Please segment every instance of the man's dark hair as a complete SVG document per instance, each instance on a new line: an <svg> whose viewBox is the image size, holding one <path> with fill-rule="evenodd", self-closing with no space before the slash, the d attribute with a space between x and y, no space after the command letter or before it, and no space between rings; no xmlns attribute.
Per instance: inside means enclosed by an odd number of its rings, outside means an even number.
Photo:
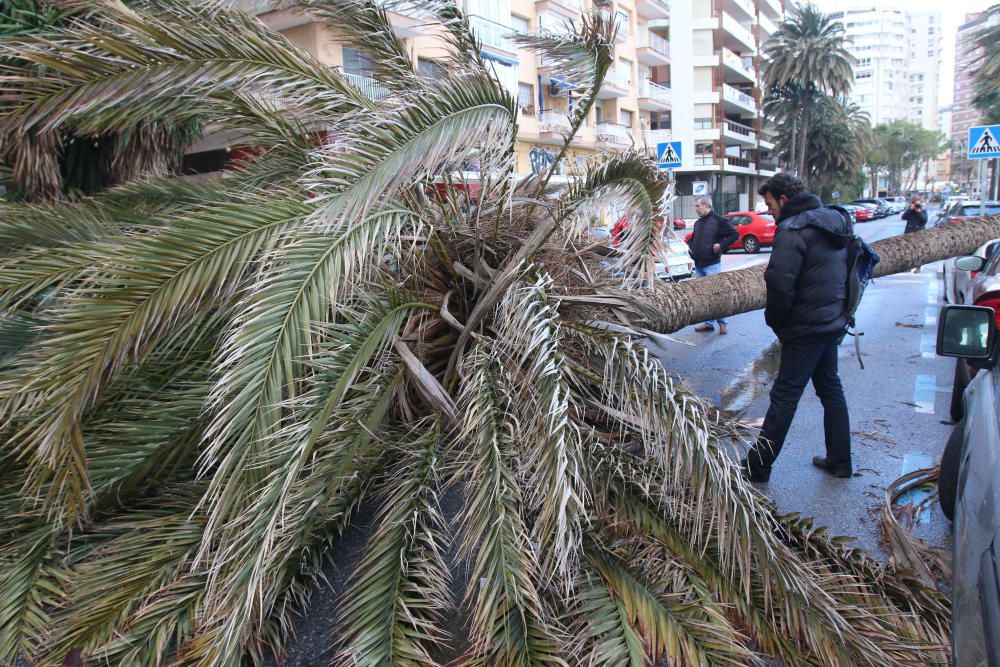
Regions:
<svg viewBox="0 0 1000 667"><path fill-rule="evenodd" d="M772 177L762 184L758 190L758 194L762 196L770 193L775 200L779 199L782 195L790 199L795 195L805 189L805 184L800 180L794 176L785 172L781 172Z"/></svg>

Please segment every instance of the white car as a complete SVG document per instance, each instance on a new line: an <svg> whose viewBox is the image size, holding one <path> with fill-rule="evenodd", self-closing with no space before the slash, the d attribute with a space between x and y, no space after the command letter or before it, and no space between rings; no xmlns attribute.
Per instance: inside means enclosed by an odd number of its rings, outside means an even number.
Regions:
<svg viewBox="0 0 1000 667"><path fill-rule="evenodd" d="M908 205L907 198L900 196L895 197L886 197L882 198L891 208L892 214L904 212Z"/></svg>
<svg viewBox="0 0 1000 667"><path fill-rule="evenodd" d="M968 285L972 277L970 272L957 269L955 263L958 258L952 258L945 261L943 277L944 283L944 298L947 303L959 305L964 304ZM992 254L1000 238L989 241L978 248L973 254L981 258L988 259Z"/></svg>
<svg viewBox="0 0 1000 667"><path fill-rule="evenodd" d="M665 280L677 281L692 277L694 268L694 263L689 253L688 244L671 235L664 238L664 248L661 261L656 263L655 270L657 278Z"/></svg>

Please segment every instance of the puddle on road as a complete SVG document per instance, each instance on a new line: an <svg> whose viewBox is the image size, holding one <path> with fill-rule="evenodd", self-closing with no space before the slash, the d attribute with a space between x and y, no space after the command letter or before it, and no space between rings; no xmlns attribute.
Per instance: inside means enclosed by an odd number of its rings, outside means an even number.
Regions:
<svg viewBox="0 0 1000 667"><path fill-rule="evenodd" d="M767 395L779 368L781 347L779 341L774 341L769 347L765 348L753 362L747 366L721 391L719 410L740 414L749 408L756 399Z"/></svg>

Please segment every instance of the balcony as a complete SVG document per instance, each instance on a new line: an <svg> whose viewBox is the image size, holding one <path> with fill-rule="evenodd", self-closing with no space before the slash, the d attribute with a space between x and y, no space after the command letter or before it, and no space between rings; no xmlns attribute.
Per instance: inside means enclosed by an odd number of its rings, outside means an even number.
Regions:
<svg viewBox="0 0 1000 667"><path fill-rule="evenodd" d="M652 111L665 111L670 109L672 105L672 93L670 88L653 82L649 80L643 80L639 82L638 95L638 107L643 110Z"/></svg>
<svg viewBox="0 0 1000 667"><path fill-rule="evenodd" d="M756 83L756 74L751 64L747 62L750 58L744 58L738 55L729 49L723 48L721 54L722 63L726 69L724 73L726 75L734 74L736 78L744 82Z"/></svg>
<svg viewBox="0 0 1000 667"><path fill-rule="evenodd" d="M600 99L608 99L627 96L631 94L632 86L631 75L620 72L616 70L609 70L597 96Z"/></svg>
<svg viewBox="0 0 1000 667"><path fill-rule="evenodd" d="M725 6L726 10L730 10L743 15L743 18L749 18L752 24L756 19L756 9L755 11L754 3L749 0L725 0Z"/></svg>
<svg viewBox="0 0 1000 667"><path fill-rule="evenodd" d="M722 25L726 46L732 49L751 53L755 53L756 49L756 41L753 34L739 22L726 12L722 12Z"/></svg>
<svg viewBox="0 0 1000 667"><path fill-rule="evenodd" d="M538 120L539 132L543 134L557 134L561 136L568 134L571 130L571 123L566 112L561 110L541 110L538 115Z"/></svg>
<svg viewBox="0 0 1000 667"><path fill-rule="evenodd" d="M370 99L377 101L385 97L389 94L389 89L376 79L357 74L341 72L341 76L350 84Z"/></svg>
<svg viewBox="0 0 1000 667"><path fill-rule="evenodd" d="M477 16L469 16L470 25L473 31L481 41L484 46L490 47L504 51L510 54L516 54L517 47L509 37L514 31L508 26Z"/></svg>
<svg viewBox="0 0 1000 667"><path fill-rule="evenodd" d="M724 159L724 168L728 171L738 173L751 174L756 175L756 164L747 158L726 155Z"/></svg>
<svg viewBox="0 0 1000 667"><path fill-rule="evenodd" d="M723 136L728 139L735 141L735 143L751 146L757 146L757 136L753 128L742 124L726 120L723 125Z"/></svg>
<svg viewBox="0 0 1000 667"><path fill-rule="evenodd" d="M658 144L668 142L673 140L672 130L660 129L655 130L647 130L642 133L643 142L647 153L652 157L656 157Z"/></svg>
<svg viewBox="0 0 1000 667"><path fill-rule="evenodd" d="M761 29L761 34L762 40L770 36L777 32L778 28L772 21L762 14L761 13L758 23Z"/></svg>
<svg viewBox="0 0 1000 667"><path fill-rule="evenodd" d="M753 97L727 84L722 84L722 94L723 100L728 109L734 109L737 113L741 112L746 113L752 116L756 116L757 112L756 102Z"/></svg>
<svg viewBox="0 0 1000 667"><path fill-rule="evenodd" d="M670 4L665 0L637 0L635 6L638 15L648 19L667 19L670 15Z"/></svg>
<svg viewBox="0 0 1000 667"><path fill-rule="evenodd" d="M535 7L537 13L547 10L553 11L577 20L583 12L582 0L536 0Z"/></svg>
<svg viewBox="0 0 1000 667"><path fill-rule="evenodd" d="M641 36L636 51L639 62L651 66L658 66L670 64L670 45L668 40L658 34L647 31L644 36Z"/></svg>
<svg viewBox="0 0 1000 667"><path fill-rule="evenodd" d="M770 151L774 151L775 143L769 139L765 139L762 135L758 140L758 144L759 148Z"/></svg>
<svg viewBox="0 0 1000 667"><path fill-rule="evenodd" d="M780 0L761 0L760 5L762 12L766 11L770 17L780 21L782 17L782 9Z"/></svg>
<svg viewBox="0 0 1000 667"><path fill-rule="evenodd" d="M632 146L633 142L631 134L631 128L621 124L607 121L601 121L596 124L595 131L597 149L624 150Z"/></svg>

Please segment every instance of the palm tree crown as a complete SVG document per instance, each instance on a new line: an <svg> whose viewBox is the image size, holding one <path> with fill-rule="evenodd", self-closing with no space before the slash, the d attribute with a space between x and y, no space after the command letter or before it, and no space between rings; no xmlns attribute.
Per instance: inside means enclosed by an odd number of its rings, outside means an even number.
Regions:
<svg viewBox="0 0 1000 667"><path fill-rule="evenodd" d="M605 158L566 186L550 186L550 175L514 177L517 102L494 76L466 19L450 2L404 5L441 25L451 50L445 75L424 81L391 29L385 4L364 0L287 0L280 6L338 27L348 44L368 52L383 74L387 93L376 101L257 21L213 3L79 1L89 18L52 33L5 41L2 84L11 105L0 118L0 134L123 131L146 122L200 118L258 148L258 158L214 182L145 179L74 204L0 204L0 434L0 526L0 662L22 655L52 665L75 648L91 661L117 665L241 665L278 655L324 558L362 502L377 509L377 520L339 611L338 664L435 665L451 650L467 665L645 664L666 655L673 664L746 665L760 651L791 664L906 665L936 663L947 645L948 610L937 591L855 553L796 517L782 517L738 475L727 447L742 432L685 391L631 338L596 325L605 320L628 321L633 334L660 315L639 289L659 241L652 218L670 194L667 181L648 158L633 151ZM589 112L612 61L613 25L596 15L584 18L574 34L521 37L576 84L576 110L563 152ZM612 195L634 219L610 270L587 247L588 208ZM483 168L475 207L468 207L458 169L473 155ZM460 613L464 636L448 637L443 618ZM460 499L458 513L442 511L443 493Z"/></svg>

